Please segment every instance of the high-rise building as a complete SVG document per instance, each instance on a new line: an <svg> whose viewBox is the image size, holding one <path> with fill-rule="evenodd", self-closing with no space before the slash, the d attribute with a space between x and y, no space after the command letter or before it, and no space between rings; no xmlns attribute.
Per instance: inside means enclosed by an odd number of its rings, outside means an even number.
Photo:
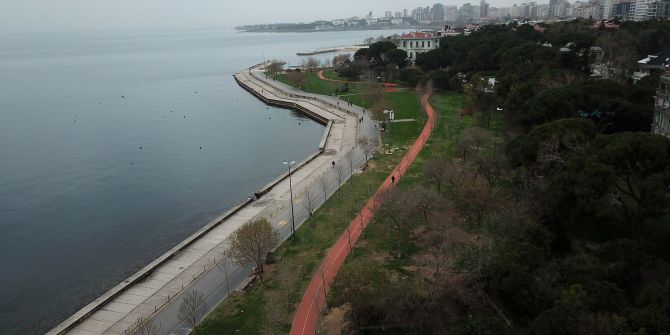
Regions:
<svg viewBox="0 0 670 335"><path fill-rule="evenodd" d="M549 16L553 17L557 17L560 15L557 15L558 9L558 0L550 0L549 3Z"/></svg>
<svg viewBox="0 0 670 335"><path fill-rule="evenodd" d="M614 17L618 17L624 20L630 20L632 15L631 10L632 5L634 2L632 1L622 1L618 3L613 5L612 16Z"/></svg>
<svg viewBox="0 0 670 335"><path fill-rule="evenodd" d="M422 16L423 16L425 21L428 21L432 19L430 10L432 9L428 6L427 6L422 9Z"/></svg>
<svg viewBox="0 0 670 335"><path fill-rule="evenodd" d="M390 11L386 11L385 14L385 18L393 18L393 13Z"/></svg>
<svg viewBox="0 0 670 335"><path fill-rule="evenodd" d="M652 129L653 133L665 136L670 138L670 72L660 76L659 88L656 93L655 100L655 111Z"/></svg>
<svg viewBox="0 0 670 335"><path fill-rule="evenodd" d="M520 17L524 18L528 18L529 16L528 4L526 3L522 3L517 7L518 9L517 16Z"/></svg>
<svg viewBox="0 0 670 335"><path fill-rule="evenodd" d="M489 4L484 0L480 0L479 11L479 18L487 18L488 16Z"/></svg>
<svg viewBox="0 0 670 335"><path fill-rule="evenodd" d="M408 9L403 9L403 17L405 18L409 17L409 13Z"/></svg>
<svg viewBox="0 0 670 335"><path fill-rule="evenodd" d="M670 17L670 0L636 0L631 6L630 12L633 20L638 21L642 21L650 19L659 18L666 18Z"/></svg>
<svg viewBox="0 0 670 335"><path fill-rule="evenodd" d="M662 18L670 18L670 0L666 0L662 1L659 1L656 16Z"/></svg>
<svg viewBox="0 0 670 335"><path fill-rule="evenodd" d="M433 21L443 21L445 16L444 9L444 5L439 3L433 5L430 11L431 19Z"/></svg>
<svg viewBox="0 0 670 335"><path fill-rule="evenodd" d="M601 0L601 8L600 12L603 19L610 19L614 16L613 15L614 0Z"/></svg>
<svg viewBox="0 0 670 335"><path fill-rule="evenodd" d="M473 18L473 9L470 3L466 3L461 6L459 16L459 20L465 22L471 21Z"/></svg>
<svg viewBox="0 0 670 335"><path fill-rule="evenodd" d="M527 17L532 18L537 18L538 16L538 7L536 2L529 2L528 5L528 13Z"/></svg>
<svg viewBox="0 0 670 335"><path fill-rule="evenodd" d="M458 21L458 10L457 6L445 6L445 20L449 22L454 22Z"/></svg>

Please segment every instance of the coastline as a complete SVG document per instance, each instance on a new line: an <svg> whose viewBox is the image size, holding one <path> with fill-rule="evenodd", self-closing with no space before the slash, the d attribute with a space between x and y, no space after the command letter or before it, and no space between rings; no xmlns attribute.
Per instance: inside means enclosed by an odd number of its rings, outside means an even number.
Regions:
<svg viewBox="0 0 670 335"><path fill-rule="evenodd" d="M70 333L115 333L122 334L138 316L151 318L162 312L182 293L194 286L207 275L209 270L217 266L217 258L221 263L220 248L227 246L227 237L242 224L262 215L276 216L285 206L286 190L280 185L288 177L288 173L284 173L239 204L215 219L166 253L83 308L47 333L51 335ZM236 74L235 79L240 85L266 103L299 111L319 122L327 125L317 151L310 155L295 167L291 174L296 188L302 183L306 188L314 182L312 174L323 175L323 168L329 168L331 159L342 155L346 149L354 150L358 129L348 131L354 138L345 138L346 125L357 127L358 114L337 105L329 100L334 98L322 96L319 100L311 94L286 93L287 88L278 83L272 83L278 86L270 86L251 71L256 71L264 64L259 64ZM140 296L139 292L145 292L144 300L131 307L124 295ZM274 94L283 94L286 99L271 98L265 88L274 90ZM183 264L190 260L191 267L177 267L176 263ZM128 304L125 311L114 304ZM202 251L197 257L188 253L194 251ZM329 151L327 157L321 157L324 151ZM216 235L217 243L209 235ZM282 237L282 241L287 239L288 235ZM124 315L111 315L111 312ZM307 165L309 171L303 171ZM230 219L237 222L226 222ZM335 111L327 111L330 107ZM364 115L366 110L360 109ZM185 255L188 260L181 259ZM175 281L182 282L178 286ZM132 295L127 293L133 289Z"/></svg>

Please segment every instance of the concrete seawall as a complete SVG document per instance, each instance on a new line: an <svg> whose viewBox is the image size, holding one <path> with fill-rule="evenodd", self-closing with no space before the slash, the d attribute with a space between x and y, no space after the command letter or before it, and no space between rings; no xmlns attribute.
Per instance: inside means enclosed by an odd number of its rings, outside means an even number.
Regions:
<svg viewBox="0 0 670 335"><path fill-rule="evenodd" d="M270 99L263 95L262 92L258 92L249 87L246 83L240 80L237 75L233 75L235 79L240 86L262 101L266 104L288 109L293 109L301 112L317 122L326 125L329 121L329 119L305 107L292 102L282 100Z"/></svg>
<svg viewBox="0 0 670 335"><path fill-rule="evenodd" d="M74 334L122 334L138 318L165 317L179 300L182 293L201 284L222 259L222 251L227 249L228 237L245 222L260 217L270 218L273 224L282 229L282 240L287 239L287 227L282 225L287 214L288 187L287 172L263 187L237 206L213 220L184 241L79 311L50 331L47 335ZM332 169L331 165L343 158L346 153L354 151L358 138L361 134L359 117L368 113L360 107L342 108L337 100L331 97L313 95L293 90L280 83L265 79L257 71L258 65L234 75L239 85L266 103L280 107L294 109L303 113L318 122L326 125L318 150L310 155L292 169L294 194L313 186L318 179ZM379 135L370 123L369 136ZM363 165L364 159L359 157L356 166Z"/></svg>

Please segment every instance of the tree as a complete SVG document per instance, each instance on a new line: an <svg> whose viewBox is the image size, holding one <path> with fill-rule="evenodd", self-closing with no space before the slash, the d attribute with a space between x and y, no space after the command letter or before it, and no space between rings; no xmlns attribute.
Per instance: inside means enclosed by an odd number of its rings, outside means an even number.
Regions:
<svg viewBox="0 0 670 335"><path fill-rule="evenodd" d="M436 185L438 193L442 193L443 187L448 183L448 179L447 166L451 164L447 161L441 158L436 158L428 161L424 164L424 177L429 181L431 185Z"/></svg>
<svg viewBox="0 0 670 335"><path fill-rule="evenodd" d="M274 77L277 74L282 72L283 70L283 66L287 63L280 61L276 60L272 60L266 67L266 73Z"/></svg>
<svg viewBox="0 0 670 335"><path fill-rule="evenodd" d="M385 57L384 53L385 54L389 51L396 49L397 47L394 42L388 41L379 41L381 42L376 42L370 45L369 50L369 59L377 63L382 61Z"/></svg>
<svg viewBox="0 0 670 335"><path fill-rule="evenodd" d="M350 176L352 176L354 172L353 166L354 162L354 158L353 151L355 149L351 149L345 156L346 159L349 165L349 168Z"/></svg>
<svg viewBox="0 0 670 335"><path fill-rule="evenodd" d="M345 169L344 165L338 162L334 167L336 173L336 177L338 181L338 187L341 187L344 177L344 169Z"/></svg>
<svg viewBox="0 0 670 335"><path fill-rule="evenodd" d="M287 73L287 75L288 79L301 89L304 89L309 80L308 79L307 75L303 72L295 71L291 71Z"/></svg>
<svg viewBox="0 0 670 335"><path fill-rule="evenodd" d="M228 277L230 269L230 253L228 249L223 255L221 261L217 263L216 267L224 274L226 285L227 295L230 295L229 279Z"/></svg>
<svg viewBox="0 0 670 335"><path fill-rule="evenodd" d="M246 223L233 233L230 248L231 255L237 264L243 265L254 262L262 281L263 266L267 253L277 246L278 242L278 233L266 218L261 218L256 220Z"/></svg>
<svg viewBox="0 0 670 335"><path fill-rule="evenodd" d="M303 66L310 71L312 71L317 68L319 67L319 62L316 58L312 57L309 57L308 59L304 61Z"/></svg>
<svg viewBox="0 0 670 335"><path fill-rule="evenodd" d="M396 65L399 68L403 68L406 66L407 54L404 50L397 49L393 49L386 52L386 59L387 57L389 63Z"/></svg>
<svg viewBox="0 0 670 335"><path fill-rule="evenodd" d="M336 55L333 59L332 64L335 69L339 69L347 63L350 62L351 56L350 54L343 54L339 55Z"/></svg>
<svg viewBox="0 0 670 335"><path fill-rule="evenodd" d="M310 217L313 215L314 205L315 200L314 197L313 193L311 192L309 187L308 186L303 194L304 198L304 200L303 204L306 210L307 210Z"/></svg>
<svg viewBox="0 0 670 335"><path fill-rule="evenodd" d="M192 290L185 294L179 307L178 313L178 317L180 321L184 322L190 326L194 330L198 325L205 314L206 310L206 302L204 296L200 291L196 290Z"/></svg>
<svg viewBox="0 0 670 335"><path fill-rule="evenodd" d="M126 335L157 335L159 331L159 327L156 325L152 319L146 319L139 317L126 331Z"/></svg>
<svg viewBox="0 0 670 335"><path fill-rule="evenodd" d="M324 203L326 202L327 198L328 187L327 189L328 184L327 177L325 173L319 180L319 184L324 198Z"/></svg>
<svg viewBox="0 0 670 335"><path fill-rule="evenodd" d="M378 140L373 138L369 138L364 136L365 137L359 138L358 143L359 145L362 149L365 155L366 165L369 158L375 151L378 146Z"/></svg>

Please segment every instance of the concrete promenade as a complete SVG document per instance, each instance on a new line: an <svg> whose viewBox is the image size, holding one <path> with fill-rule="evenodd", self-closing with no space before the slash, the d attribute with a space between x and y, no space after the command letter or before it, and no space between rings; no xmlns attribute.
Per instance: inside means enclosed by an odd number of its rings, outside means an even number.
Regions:
<svg viewBox="0 0 670 335"><path fill-rule="evenodd" d="M256 198L252 195L238 207L215 219L189 238L66 320L47 334L125 334L129 326L139 318L152 319L160 328L160 334L187 334L192 330L178 320L177 311L183 294L192 290L202 291L206 298L208 311L213 310L220 301L246 281L252 270L251 266L237 266L223 256L229 247L229 238L234 231L248 221L262 217L268 218L279 232L281 241L288 239L291 233L289 181L286 173L256 193L263 196ZM257 66L236 74L235 78L240 85L267 103L299 110L322 123L329 125L319 150L296 165L292 176L296 229L309 217L308 198L313 210L319 206L340 187L338 175L342 175L343 182L365 163L365 154L356 144L360 137L378 138L379 134L370 112L356 106L350 106L337 98L305 93L266 77ZM286 157L290 161L296 157Z"/></svg>

